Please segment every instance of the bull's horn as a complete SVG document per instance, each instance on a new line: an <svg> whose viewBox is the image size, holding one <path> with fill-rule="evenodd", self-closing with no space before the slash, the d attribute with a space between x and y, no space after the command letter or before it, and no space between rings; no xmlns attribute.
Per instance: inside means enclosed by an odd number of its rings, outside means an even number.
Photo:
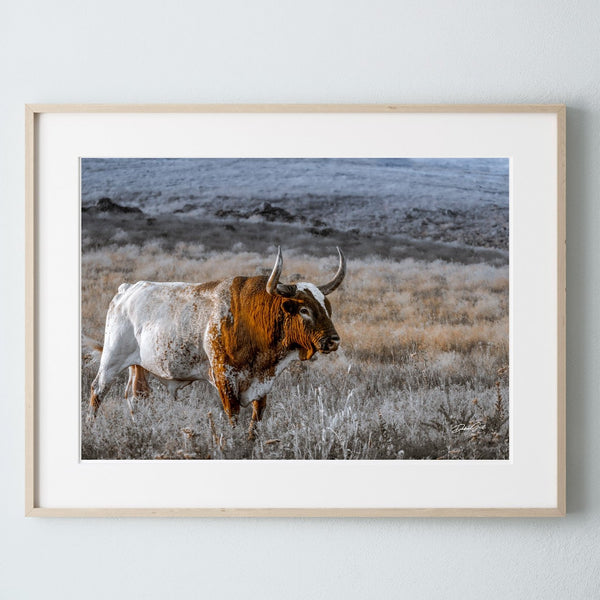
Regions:
<svg viewBox="0 0 600 600"><path fill-rule="evenodd" d="M319 286L319 290L325 295L332 293L342 282L345 276L346 270L346 261L344 256L342 252L338 246L337 249L339 256L339 265L338 270L333 280L326 284L321 286Z"/></svg>
<svg viewBox="0 0 600 600"><path fill-rule="evenodd" d="M295 295L296 291L296 287L279 283L279 278L281 274L282 270L283 261L280 247L278 247L278 251L276 261L272 272L266 285L266 289L269 294L276 296L291 297Z"/></svg>

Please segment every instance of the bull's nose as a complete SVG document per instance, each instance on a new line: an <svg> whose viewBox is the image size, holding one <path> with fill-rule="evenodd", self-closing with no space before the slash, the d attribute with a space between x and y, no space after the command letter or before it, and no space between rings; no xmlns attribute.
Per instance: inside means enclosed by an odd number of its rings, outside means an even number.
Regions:
<svg viewBox="0 0 600 600"><path fill-rule="evenodd" d="M337 334L332 334L334 335L329 336L322 341L321 346L323 351L330 352L337 350L339 346L340 339Z"/></svg>

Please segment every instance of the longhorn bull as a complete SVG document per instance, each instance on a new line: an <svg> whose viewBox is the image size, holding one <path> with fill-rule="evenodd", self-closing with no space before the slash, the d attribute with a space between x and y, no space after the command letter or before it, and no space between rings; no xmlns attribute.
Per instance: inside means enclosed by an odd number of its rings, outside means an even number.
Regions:
<svg viewBox="0 0 600 600"><path fill-rule="evenodd" d="M340 339L331 319L332 311L328 296L342 283L346 270L345 257L338 247L339 263L337 273L331 281L321 286L306 282L284 284L280 282L283 261L280 248L270 276L236 277L200 284L139 281L135 284L122 284L109 306L99 370L91 386L90 416L95 416L115 377L127 367L131 372L125 396L148 391L145 375L147 371L164 384L175 398L179 389L197 380L208 380L218 391L224 410L232 424L236 422L241 407L253 406L249 433L252 438L256 422L261 419L273 381L293 360L308 360L317 352L325 354L338 350Z"/></svg>

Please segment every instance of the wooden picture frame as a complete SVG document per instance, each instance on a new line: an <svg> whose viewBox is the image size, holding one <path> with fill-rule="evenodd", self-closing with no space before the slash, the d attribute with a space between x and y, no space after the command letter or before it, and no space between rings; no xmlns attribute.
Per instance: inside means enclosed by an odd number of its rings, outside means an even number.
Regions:
<svg viewBox="0 0 600 600"><path fill-rule="evenodd" d="M199 516L275 517L304 516L331 517L480 516L562 516L566 514L565 431L566 264L565 233L566 106L557 105L188 105L32 104L25 107L26 157L26 446L25 515L46 517ZM431 488L420 505L382 502L366 505L356 502L315 505L313 501L269 502L269 485L260 473L264 488L250 499L219 505L184 499L170 506L130 504L127 499L86 505L84 488L69 496L69 483L59 495L50 498L67 498L62 502L45 500L48 489L57 484L40 444L40 431L46 431L52 411L51 391L43 387L44 373L68 365L68 357L49 356L40 345L40 330L49 319L49 308L59 310L61 293L44 267L49 248L40 243L49 228L48 196L43 186L49 150L85 156L75 144L67 150L51 147L65 130L68 139L82 139L82 131L99 136L93 119L99 119L134 139L136 131L133 121L139 117L155 119L157 129L151 134L168 136L171 130L188 126L178 123L183 115L218 117L232 130L230 143L235 144L235 123L227 123L231 115L259 115L267 121L277 115L289 119L314 117L327 130L329 118L349 117L350 128L364 116L377 117L372 123L383 132L402 115L408 118L403 130L424 138L415 147L413 156L423 156L430 144L433 157L441 147L448 156L477 156L477 144L493 149L494 136L498 136L498 152L486 155L507 156L506 148L511 148L510 132L523 129L525 151L538 170L530 176L544 184L536 205L518 190L519 182L511 175L511 200L514 193L522 204L511 206L511 245L513 233L529 228L532 238L523 250L511 246L511 291L514 277L523 282L529 274L537 272L545 290L555 290L540 306L539 325L551 328L552 348L541 358L533 358L532 373L542 374L549 393L542 398L528 400L547 415L540 426L530 416L515 423L516 432L510 432L519 439L529 427L531 437L540 436L540 447L529 456L522 449L515 453L504 469L510 481L510 472L524 462L528 465L513 482L524 481L536 462L546 474L543 500L536 504L534 491L525 493L521 502L517 488L514 498L491 499L462 497L453 500L435 499L433 467L411 460L411 482L422 480ZM78 210L71 191L56 187L50 195L57 209ZM474 151L464 155L466 141L454 155L454 140L447 137L455 131L464 131L466 137L472 134ZM522 291L517 291L511 322L518 317L517 331L522 331L530 316L518 308ZM515 363L521 366L515 385L533 386L522 360ZM332 126L329 140L323 144L323 156L332 156L336 128ZM511 167L519 176L530 163L517 157ZM437 138L437 124L427 120L443 116L449 123ZM60 472L61 454L57 452L52 464L53 474ZM536 252L535 241L553 250L551 255ZM387 156L395 141L391 136L381 145ZM78 178L78 165L71 160L71 178ZM468 481L475 481L479 475L469 466ZM529 126L544 133L539 138L527 132ZM67 385L66 396L73 395L77 382ZM513 389L511 407L522 400ZM304 463L302 476L310 479L309 466ZM379 476L366 474L366 481L378 482ZM513 209L526 217L516 223ZM77 426L73 418L62 425L66 428ZM168 461L162 461L161 474L169 469ZM526 356L535 347L535 343L521 353ZM251 145L243 150L250 157L253 151ZM377 150L369 149L368 156L377 156ZM395 156L407 156L401 147ZM71 456L68 460L74 464L80 460ZM125 153L133 146L124 143ZM544 213L537 223L536 212ZM108 470L122 466L106 465ZM249 467L237 464L235 470ZM70 338L71 346L79 342Z"/></svg>

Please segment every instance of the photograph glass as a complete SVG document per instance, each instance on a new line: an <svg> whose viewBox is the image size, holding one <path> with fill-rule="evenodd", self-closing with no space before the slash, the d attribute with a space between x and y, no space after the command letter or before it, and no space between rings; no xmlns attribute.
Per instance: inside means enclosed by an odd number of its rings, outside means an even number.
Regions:
<svg viewBox="0 0 600 600"><path fill-rule="evenodd" d="M509 158L433 158L81 158L81 460L271 459L286 460L509 460Z"/></svg>

